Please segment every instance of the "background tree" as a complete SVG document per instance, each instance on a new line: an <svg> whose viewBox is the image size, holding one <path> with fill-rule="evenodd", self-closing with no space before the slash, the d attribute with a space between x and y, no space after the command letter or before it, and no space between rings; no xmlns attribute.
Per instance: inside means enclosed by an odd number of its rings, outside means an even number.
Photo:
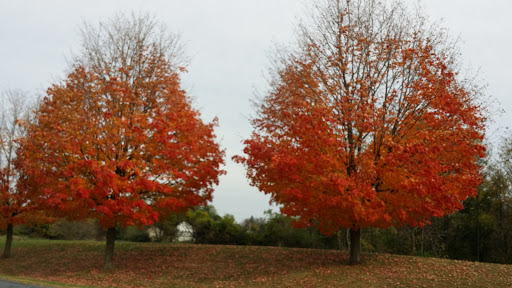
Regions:
<svg viewBox="0 0 512 288"><path fill-rule="evenodd" d="M254 218L252 215L251 217L244 220L243 220L241 224L244 229L249 233L255 233L259 231L265 223L266 222L265 218Z"/></svg>
<svg viewBox="0 0 512 288"><path fill-rule="evenodd" d="M52 239L77 240L95 240L103 236L102 230L97 223L97 220L90 219L86 221L73 221L61 220L51 224L48 233Z"/></svg>
<svg viewBox="0 0 512 288"><path fill-rule="evenodd" d="M153 225L154 229L159 231L161 237L157 237L156 241L159 242L166 240L171 241L171 242L179 236L178 226L181 222L185 221L185 213L172 213L165 218L161 219Z"/></svg>
<svg viewBox="0 0 512 288"><path fill-rule="evenodd" d="M218 215L215 208L210 205L203 207L196 207L195 209L191 209L186 213L184 221L192 226L192 235L194 243L201 244L213 244L236 245L240 245L247 244L247 235L245 229L237 223L232 215L226 214L223 216Z"/></svg>
<svg viewBox="0 0 512 288"><path fill-rule="evenodd" d="M484 180L480 186L478 197L464 200L465 209L450 219L459 233L454 233L447 239L448 245L448 255L452 258L464 258L470 260L489 262L512 263L512 236L510 232L512 227L512 196L511 189L512 185L511 178L512 167L511 162L511 143L510 138L504 140L500 147L495 161L488 161L484 174Z"/></svg>
<svg viewBox="0 0 512 288"><path fill-rule="evenodd" d="M112 19L109 23L101 23L97 29L86 25L82 34L82 53L75 58L71 71L65 80L50 87L37 114L37 123L28 126L28 136L22 147L24 172L31 177L36 195L46 209L69 220L94 219L107 231L106 242L105 269L111 269L116 231L116 226L149 225L169 213L204 204L212 198L213 185L218 183L218 176L223 173L220 167L223 162L223 152L215 141L214 129L217 120L204 124L199 112L192 108L190 97L180 87L180 73L183 69L177 66L179 49L176 36L168 33L153 18L143 15L121 16Z"/></svg>
<svg viewBox="0 0 512 288"><path fill-rule="evenodd" d="M448 42L444 31L434 26L428 26L422 14L413 14L400 1L327 0L317 2L314 7L311 20L300 25L296 50L281 53L274 63L269 93L258 103L258 114L252 121L255 133L245 142L244 157L239 156L234 158L245 165L252 184L271 196L273 201L283 205L281 212L294 217L297 226L318 226L323 233L330 234L343 227L350 228L350 263L358 263L360 259L360 230L367 227L414 226L428 224L431 217L439 217L462 208L462 200L476 195L476 189L481 180L477 159L484 156L484 124L483 109L478 103L479 89L457 75L457 51Z"/></svg>
<svg viewBox="0 0 512 288"><path fill-rule="evenodd" d="M6 258L10 257L13 237L14 226L25 223L28 217L36 221L35 215L30 216L28 212L30 209L29 201L22 183L24 177L17 168L16 163L19 160L17 155L18 143L25 135L26 131L20 123L24 121L30 121L31 105L25 92L18 90L6 90L1 93L0 130L0 230L6 229L6 241L2 257Z"/></svg>

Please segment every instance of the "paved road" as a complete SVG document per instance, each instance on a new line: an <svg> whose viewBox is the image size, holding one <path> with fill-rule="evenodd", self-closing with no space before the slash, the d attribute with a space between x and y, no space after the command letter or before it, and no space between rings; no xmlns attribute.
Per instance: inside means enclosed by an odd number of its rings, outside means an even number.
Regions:
<svg viewBox="0 0 512 288"><path fill-rule="evenodd" d="M37 286L29 284L18 283L9 281L3 280L0 279L0 288L43 288L43 286Z"/></svg>

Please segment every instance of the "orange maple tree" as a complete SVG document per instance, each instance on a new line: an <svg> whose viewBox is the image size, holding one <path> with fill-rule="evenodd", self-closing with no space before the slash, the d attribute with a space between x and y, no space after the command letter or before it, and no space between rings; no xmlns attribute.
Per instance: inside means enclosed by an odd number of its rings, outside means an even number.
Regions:
<svg viewBox="0 0 512 288"><path fill-rule="evenodd" d="M461 201L477 193L476 189L481 180L478 159L484 156L485 149L482 143L484 132L483 108L476 103L477 92L457 77L449 49L441 49L442 42L408 17L406 9L398 3L391 7L374 1L324 1L314 21L302 29L300 49L280 59L268 95L261 100L257 116L252 121L254 132L245 143L244 156L236 156L235 160L245 165L252 184L271 196L271 200L282 205L281 211L295 219L298 227L317 225L323 233L330 234L343 227L351 229L351 264L360 262L360 229L371 227L385 228L394 225L424 226L433 217L439 217L463 208Z"/></svg>
<svg viewBox="0 0 512 288"><path fill-rule="evenodd" d="M26 223L27 212L31 211L31 206L28 205L29 201L26 195L26 191L19 188L14 178L17 176L13 161L6 166L0 169L0 230L6 230L6 240L3 253L1 258L9 258L11 254L11 249L14 232L14 226Z"/></svg>
<svg viewBox="0 0 512 288"><path fill-rule="evenodd" d="M24 198L22 194L12 190L10 181L13 175L12 170L6 167L0 170L0 230L6 230L6 240L3 253L2 258L10 258L14 230L13 229L15 225L25 223L24 219L20 216L23 211Z"/></svg>
<svg viewBox="0 0 512 288"><path fill-rule="evenodd" d="M223 152L215 141L214 128L218 122L206 124L200 119L200 113L191 107L191 100L180 87L179 70L174 69L164 58L149 52L137 56L142 66L130 65L113 70L107 66L85 66L76 65L65 81L54 85L49 89L36 115L37 121L28 127L28 136L22 144L23 170L30 177L35 189L31 191L33 199L55 214L74 220L94 218L107 230L107 250L105 268L111 269L116 225L151 225L164 214L203 204L212 199L213 185L218 184L218 176L222 174Z"/></svg>
<svg viewBox="0 0 512 288"><path fill-rule="evenodd" d="M13 240L14 228L16 225L25 224L47 223L51 220L39 211L35 207L28 197L26 186L26 177L19 168L18 164L21 160L18 154L19 143L26 135L22 122L30 121L30 105L27 100L28 97L25 92L18 90L7 90L1 94L2 98L0 113L0 230L6 230L6 239L2 258L9 258L11 254L11 248Z"/></svg>

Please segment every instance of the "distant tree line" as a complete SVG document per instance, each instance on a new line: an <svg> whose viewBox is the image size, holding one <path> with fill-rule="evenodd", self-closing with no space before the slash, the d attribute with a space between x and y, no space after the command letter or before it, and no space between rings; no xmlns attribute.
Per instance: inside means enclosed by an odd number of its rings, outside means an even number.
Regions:
<svg viewBox="0 0 512 288"><path fill-rule="evenodd" d="M116 240L139 242L176 242L179 232L177 226L184 221L192 227L192 238L191 243L200 244L233 245L251 245L307 248L330 249L347 249L346 245L339 246L339 235L335 234L329 237L321 234L316 227L296 229L291 225L292 219L282 214L269 210L265 212L265 217L259 218L251 217L238 224L232 215L228 214L220 216L212 205L196 207L184 213L171 214L167 219L160 221L149 227L130 226L125 228L118 226ZM65 240L104 240L105 233L95 220L77 222L62 220L52 224L32 225L20 225L15 228L15 234L36 237ZM151 237L149 231L154 228L159 232Z"/></svg>

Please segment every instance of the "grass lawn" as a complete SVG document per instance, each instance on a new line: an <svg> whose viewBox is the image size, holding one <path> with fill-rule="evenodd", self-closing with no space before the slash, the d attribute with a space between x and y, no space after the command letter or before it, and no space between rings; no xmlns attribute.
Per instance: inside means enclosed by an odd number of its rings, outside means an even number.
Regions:
<svg viewBox="0 0 512 288"><path fill-rule="evenodd" d="M196 245L116 242L114 261L115 269L109 273L102 272L105 244L101 242L87 241L56 241L21 238L14 238L11 259L0 259L0 278L60 287L242 287L512 287L512 265L502 265L440 259L378 254L363 254L363 264L355 266L346 265L348 258L348 253L331 250L296 249L268 247ZM0 237L2 250L5 237Z"/></svg>

